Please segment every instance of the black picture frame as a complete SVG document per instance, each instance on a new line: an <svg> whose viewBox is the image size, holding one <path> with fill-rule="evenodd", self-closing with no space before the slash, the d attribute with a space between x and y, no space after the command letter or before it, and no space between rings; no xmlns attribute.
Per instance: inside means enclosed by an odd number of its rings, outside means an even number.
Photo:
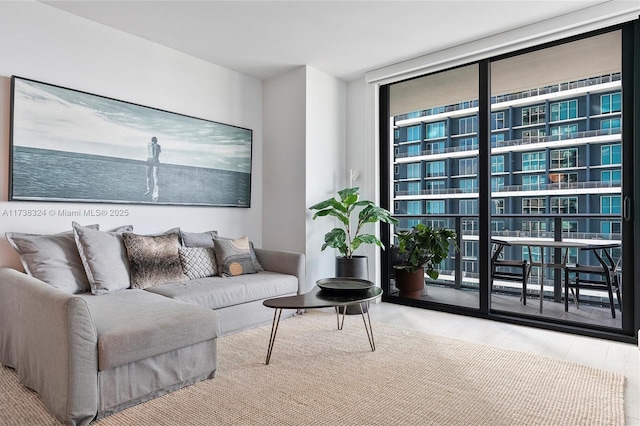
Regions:
<svg viewBox="0 0 640 426"><path fill-rule="evenodd" d="M249 129L157 109L12 75L11 90L11 114L9 199L13 201L48 201L101 203L241 207L250 207L253 131Z"/></svg>

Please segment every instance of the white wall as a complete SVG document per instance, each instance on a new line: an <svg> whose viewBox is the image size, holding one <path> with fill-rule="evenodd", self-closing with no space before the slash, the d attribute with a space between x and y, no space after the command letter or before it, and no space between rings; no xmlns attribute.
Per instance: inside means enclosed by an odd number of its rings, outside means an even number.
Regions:
<svg viewBox="0 0 640 426"><path fill-rule="evenodd" d="M336 195L336 192L348 186L345 170L346 166L346 83L332 76L311 67L307 67L306 134L306 192L305 196L306 216L306 237L307 279L308 285L313 285L320 278L335 277L335 256L340 254L334 249L328 248L323 252L320 251L324 241L324 234L339 224L335 219L327 217L312 220L313 212L308 207Z"/></svg>
<svg viewBox="0 0 640 426"><path fill-rule="evenodd" d="M367 113L369 105L377 102L367 91L367 83L362 79L349 82L347 88L347 115L349 124L347 130L347 160L346 169L348 176L353 172L357 177L352 186L360 187L361 199L365 199L380 203L379 165L379 146L377 134L376 117ZM367 245L360 248L358 254L369 256L369 278L375 282L380 283L380 250L377 246ZM380 236L380 224L368 224L365 232Z"/></svg>
<svg viewBox="0 0 640 426"><path fill-rule="evenodd" d="M290 250L305 253L305 193L306 119L306 71L303 66L295 70L264 82L263 113L264 142L263 163L263 214L262 218L263 240L266 247Z"/></svg>
<svg viewBox="0 0 640 426"><path fill-rule="evenodd" d="M336 224L329 218L312 221L313 214L308 207L331 196L347 185L345 170L346 159L346 83L330 75L308 66L303 66L293 71L264 82L264 174L263 239L265 246L286 249L290 245L296 251L305 253L307 285L310 289L317 279L334 276L334 260L336 253L333 249L320 251L324 241L324 234Z"/></svg>
<svg viewBox="0 0 640 426"><path fill-rule="evenodd" d="M129 217L76 218L81 224L100 223L103 230L125 224L134 224L134 232L145 233L161 232L177 225L188 231L219 230L223 235L232 237L248 235L260 248L262 241L262 81L194 58L72 15L38 2L0 2L0 153L0 236L9 231L39 233L53 233L71 229L71 218L50 216L44 218L8 216L13 210L39 208L48 210L61 208L61 203L8 202L10 103L10 76L15 75L165 110L253 129L252 207L247 209L167 206L121 205L129 211ZM20 266L19 259L4 238L0 238L0 265ZM92 208L96 205L65 203L64 208Z"/></svg>

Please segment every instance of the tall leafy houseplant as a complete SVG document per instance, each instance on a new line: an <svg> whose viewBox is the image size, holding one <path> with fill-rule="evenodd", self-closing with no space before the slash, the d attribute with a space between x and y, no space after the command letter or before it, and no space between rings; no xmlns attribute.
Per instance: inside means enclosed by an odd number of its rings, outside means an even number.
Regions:
<svg viewBox="0 0 640 426"><path fill-rule="evenodd" d="M419 222L413 229L396 233L398 240L398 252L400 262L394 266L397 269L403 269L411 273L424 269L428 276L435 280L439 277L439 272L434 268L448 257L450 243L452 243L457 250L456 233L446 228L431 228Z"/></svg>
<svg viewBox="0 0 640 426"><path fill-rule="evenodd" d="M324 243L321 249L323 251L328 247L337 249L341 255L347 258L352 258L354 252L363 244L374 244L384 249L384 245L375 235L363 233L364 224L370 223L383 222L391 224L397 224L398 220L392 217L389 211L376 205L373 201L359 200L359 187L341 189L343 190L337 192L339 198L333 197L311 206L309 210L317 210L313 217L314 221L317 217L332 216L336 218L341 222L341 226L334 228L325 234ZM356 209L360 209L356 221L354 218Z"/></svg>
<svg viewBox="0 0 640 426"><path fill-rule="evenodd" d="M414 297L419 297L424 286L424 273L434 280L438 278L439 272L435 267L448 257L450 243L452 243L457 251L456 233L446 228L432 228L423 224L419 224L409 231L401 231L396 234L398 241L398 258L395 263L396 275L396 280L395 284L399 291L401 296Z"/></svg>

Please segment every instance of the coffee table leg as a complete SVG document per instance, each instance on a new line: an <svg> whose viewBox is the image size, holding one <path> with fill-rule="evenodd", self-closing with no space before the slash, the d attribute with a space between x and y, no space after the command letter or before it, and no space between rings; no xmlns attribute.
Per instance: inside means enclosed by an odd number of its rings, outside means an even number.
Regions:
<svg viewBox="0 0 640 426"><path fill-rule="evenodd" d="M342 321L340 321L340 307L335 307L337 318L337 326L338 330L342 330L343 329L344 321L346 313L346 306L341 306L342 309L343 307L342 317Z"/></svg>
<svg viewBox="0 0 640 426"><path fill-rule="evenodd" d="M274 317L272 325L271 333L268 350L266 360L266 365L268 365L270 361L271 356L273 347L275 340L280 320L282 309L276 309L274 313Z"/></svg>
<svg viewBox="0 0 640 426"><path fill-rule="evenodd" d="M369 341L372 351L375 351L375 344L373 334L372 325L370 319L369 312L367 309L367 318L365 319L364 311L364 307L363 307L366 302L361 302L363 303L359 303L359 305L361 313ZM367 321L368 319L368 323L367 325Z"/></svg>

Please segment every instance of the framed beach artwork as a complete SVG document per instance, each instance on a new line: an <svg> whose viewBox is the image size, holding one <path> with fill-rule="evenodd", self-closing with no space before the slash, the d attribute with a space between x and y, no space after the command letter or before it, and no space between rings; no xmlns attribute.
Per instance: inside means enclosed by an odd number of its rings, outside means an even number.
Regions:
<svg viewBox="0 0 640 426"><path fill-rule="evenodd" d="M252 130L156 109L15 76L12 80L10 168L10 200L31 201L51 201L249 207L251 198L251 176Z"/></svg>

